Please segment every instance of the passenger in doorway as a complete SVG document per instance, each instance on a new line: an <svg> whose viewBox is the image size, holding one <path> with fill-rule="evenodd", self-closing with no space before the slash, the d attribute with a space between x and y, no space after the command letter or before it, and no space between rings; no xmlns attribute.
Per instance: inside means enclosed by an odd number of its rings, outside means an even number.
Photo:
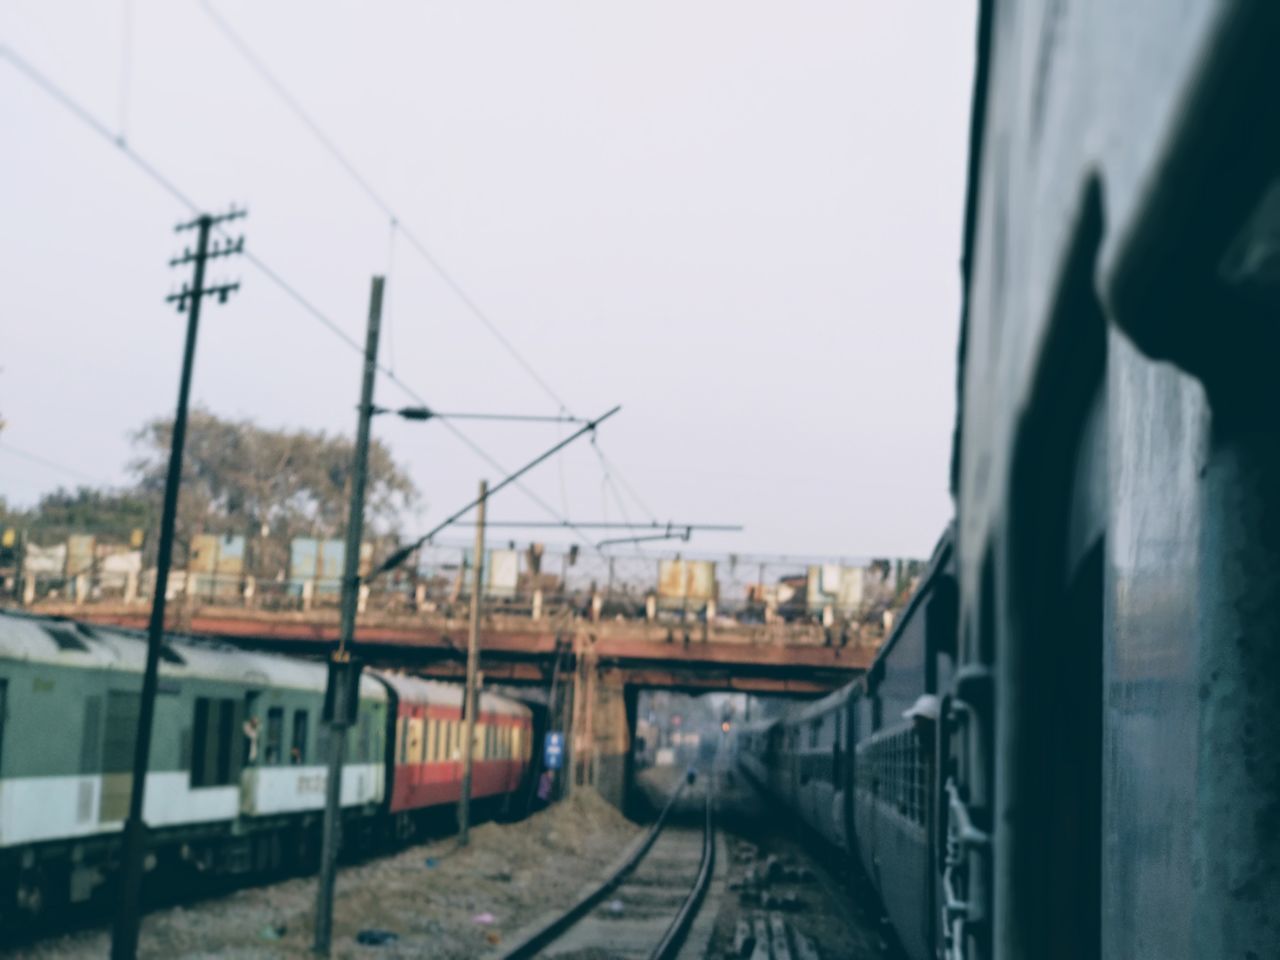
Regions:
<svg viewBox="0 0 1280 960"><path fill-rule="evenodd" d="M300 765L302 760L300 748L295 745L291 747L290 756L290 765Z"/></svg>
<svg viewBox="0 0 1280 960"><path fill-rule="evenodd" d="M247 761L250 765L257 761L258 749L259 719L255 716L251 716L244 721L243 732L247 746Z"/></svg>

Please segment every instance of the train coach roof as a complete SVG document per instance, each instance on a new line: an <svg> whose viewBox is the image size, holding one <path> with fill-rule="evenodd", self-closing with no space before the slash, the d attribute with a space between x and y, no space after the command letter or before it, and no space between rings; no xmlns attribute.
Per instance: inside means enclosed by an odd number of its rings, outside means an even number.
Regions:
<svg viewBox="0 0 1280 960"><path fill-rule="evenodd" d="M793 709L787 714L787 722L802 722L825 714L841 707L857 695L861 686L855 681L819 699Z"/></svg>
<svg viewBox="0 0 1280 960"><path fill-rule="evenodd" d="M67 620L0 613L0 661L5 659L79 668L108 670L140 674L145 668L146 645L144 637L124 630L86 625ZM284 687L324 693L328 675L324 665L277 655L244 651L233 647L183 641L169 637L159 665L160 675L177 679L185 677L224 681L249 686ZM385 701L387 691L371 677L361 679L361 698Z"/></svg>
<svg viewBox="0 0 1280 960"><path fill-rule="evenodd" d="M379 672L378 676L390 686L401 700L416 705L457 707L460 711L462 704L462 686L407 675ZM520 702L494 694L481 692L480 713L526 717L532 716L529 708Z"/></svg>
<svg viewBox="0 0 1280 960"><path fill-rule="evenodd" d="M954 520L944 530L936 545L928 567L922 576L919 585L905 608L899 616L890 635L877 652L868 674L872 673L888 658L899 639L916 613L917 609L929 594L937 577L947 570L952 562L955 533Z"/></svg>

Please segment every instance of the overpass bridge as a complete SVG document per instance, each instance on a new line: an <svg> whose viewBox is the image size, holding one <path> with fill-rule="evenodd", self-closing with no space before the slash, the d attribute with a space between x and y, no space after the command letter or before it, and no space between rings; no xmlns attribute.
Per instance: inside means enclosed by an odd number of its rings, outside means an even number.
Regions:
<svg viewBox="0 0 1280 960"><path fill-rule="evenodd" d="M564 616L537 620L520 616L484 616L479 637L480 667L484 684L542 688L533 698L546 702L546 728L567 730L569 782L592 785L621 806L631 783L631 759L639 691L646 689L670 689L691 693L725 691L805 697L821 696L857 678L870 666L879 645L859 638L842 643L842 635L812 624L762 624L604 620ZM354 634L359 657L369 664L438 679L461 680L465 673L468 621L430 614L394 615L379 613L362 617ZM175 632L228 642L245 648L321 658L337 645L338 622L334 611L296 612L178 605L169 628ZM149 604L58 604L42 603L33 611L70 617L90 623L146 630Z"/></svg>

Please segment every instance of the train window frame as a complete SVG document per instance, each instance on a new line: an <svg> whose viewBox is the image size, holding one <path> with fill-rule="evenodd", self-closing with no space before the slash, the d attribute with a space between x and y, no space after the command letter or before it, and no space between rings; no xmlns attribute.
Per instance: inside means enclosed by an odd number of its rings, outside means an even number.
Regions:
<svg viewBox="0 0 1280 960"><path fill-rule="evenodd" d="M293 710L289 764L300 766L306 764L308 743L310 732L309 711L304 708L298 708Z"/></svg>
<svg viewBox="0 0 1280 960"><path fill-rule="evenodd" d="M367 762L373 758L372 726L370 712L366 710L359 713L358 726L357 760L362 763Z"/></svg>
<svg viewBox="0 0 1280 960"><path fill-rule="evenodd" d="M268 707L264 732L264 745L262 753L262 765L267 766L284 765L283 753L285 712L283 706L277 706Z"/></svg>
<svg viewBox="0 0 1280 960"><path fill-rule="evenodd" d="M102 739L103 699L101 695L91 695L84 698L83 703L84 707L80 759L80 774L85 775L93 775L99 772ZM0 715L0 727L3 727L3 717ZM0 729L0 739L4 735Z"/></svg>
<svg viewBox="0 0 1280 960"><path fill-rule="evenodd" d="M409 752L409 763L420 764L425 761L426 747L426 726L425 717L415 716L409 720L409 737L410 741Z"/></svg>

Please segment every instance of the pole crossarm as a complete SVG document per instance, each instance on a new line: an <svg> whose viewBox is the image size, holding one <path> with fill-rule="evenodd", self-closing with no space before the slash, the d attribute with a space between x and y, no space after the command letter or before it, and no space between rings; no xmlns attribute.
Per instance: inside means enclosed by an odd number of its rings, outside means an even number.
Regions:
<svg viewBox="0 0 1280 960"><path fill-rule="evenodd" d="M232 204L225 213L217 214L203 214L189 221L181 223L175 226L174 231L179 232L200 228L202 224L208 223L209 229L222 223L247 217L247 209L238 209Z"/></svg>
<svg viewBox="0 0 1280 960"><path fill-rule="evenodd" d="M508 475L487 491L487 497L491 498L496 493L585 434L594 432L599 425L621 410L621 406L617 405L548 449L514 472ZM398 550L366 578L365 583L399 566L417 550L439 533L480 504L481 499L477 497L409 545Z"/></svg>
<svg viewBox="0 0 1280 960"><path fill-rule="evenodd" d="M198 297L217 296L220 303L226 303L229 294L239 290L240 284L236 282L213 285L207 285L198 291L190 289L185 283L180 291L166 296L166 302L177 303L177 312L182 313L188 309L189 301L193 301ZM185 261L174 261L180 263Z"/></svg>

